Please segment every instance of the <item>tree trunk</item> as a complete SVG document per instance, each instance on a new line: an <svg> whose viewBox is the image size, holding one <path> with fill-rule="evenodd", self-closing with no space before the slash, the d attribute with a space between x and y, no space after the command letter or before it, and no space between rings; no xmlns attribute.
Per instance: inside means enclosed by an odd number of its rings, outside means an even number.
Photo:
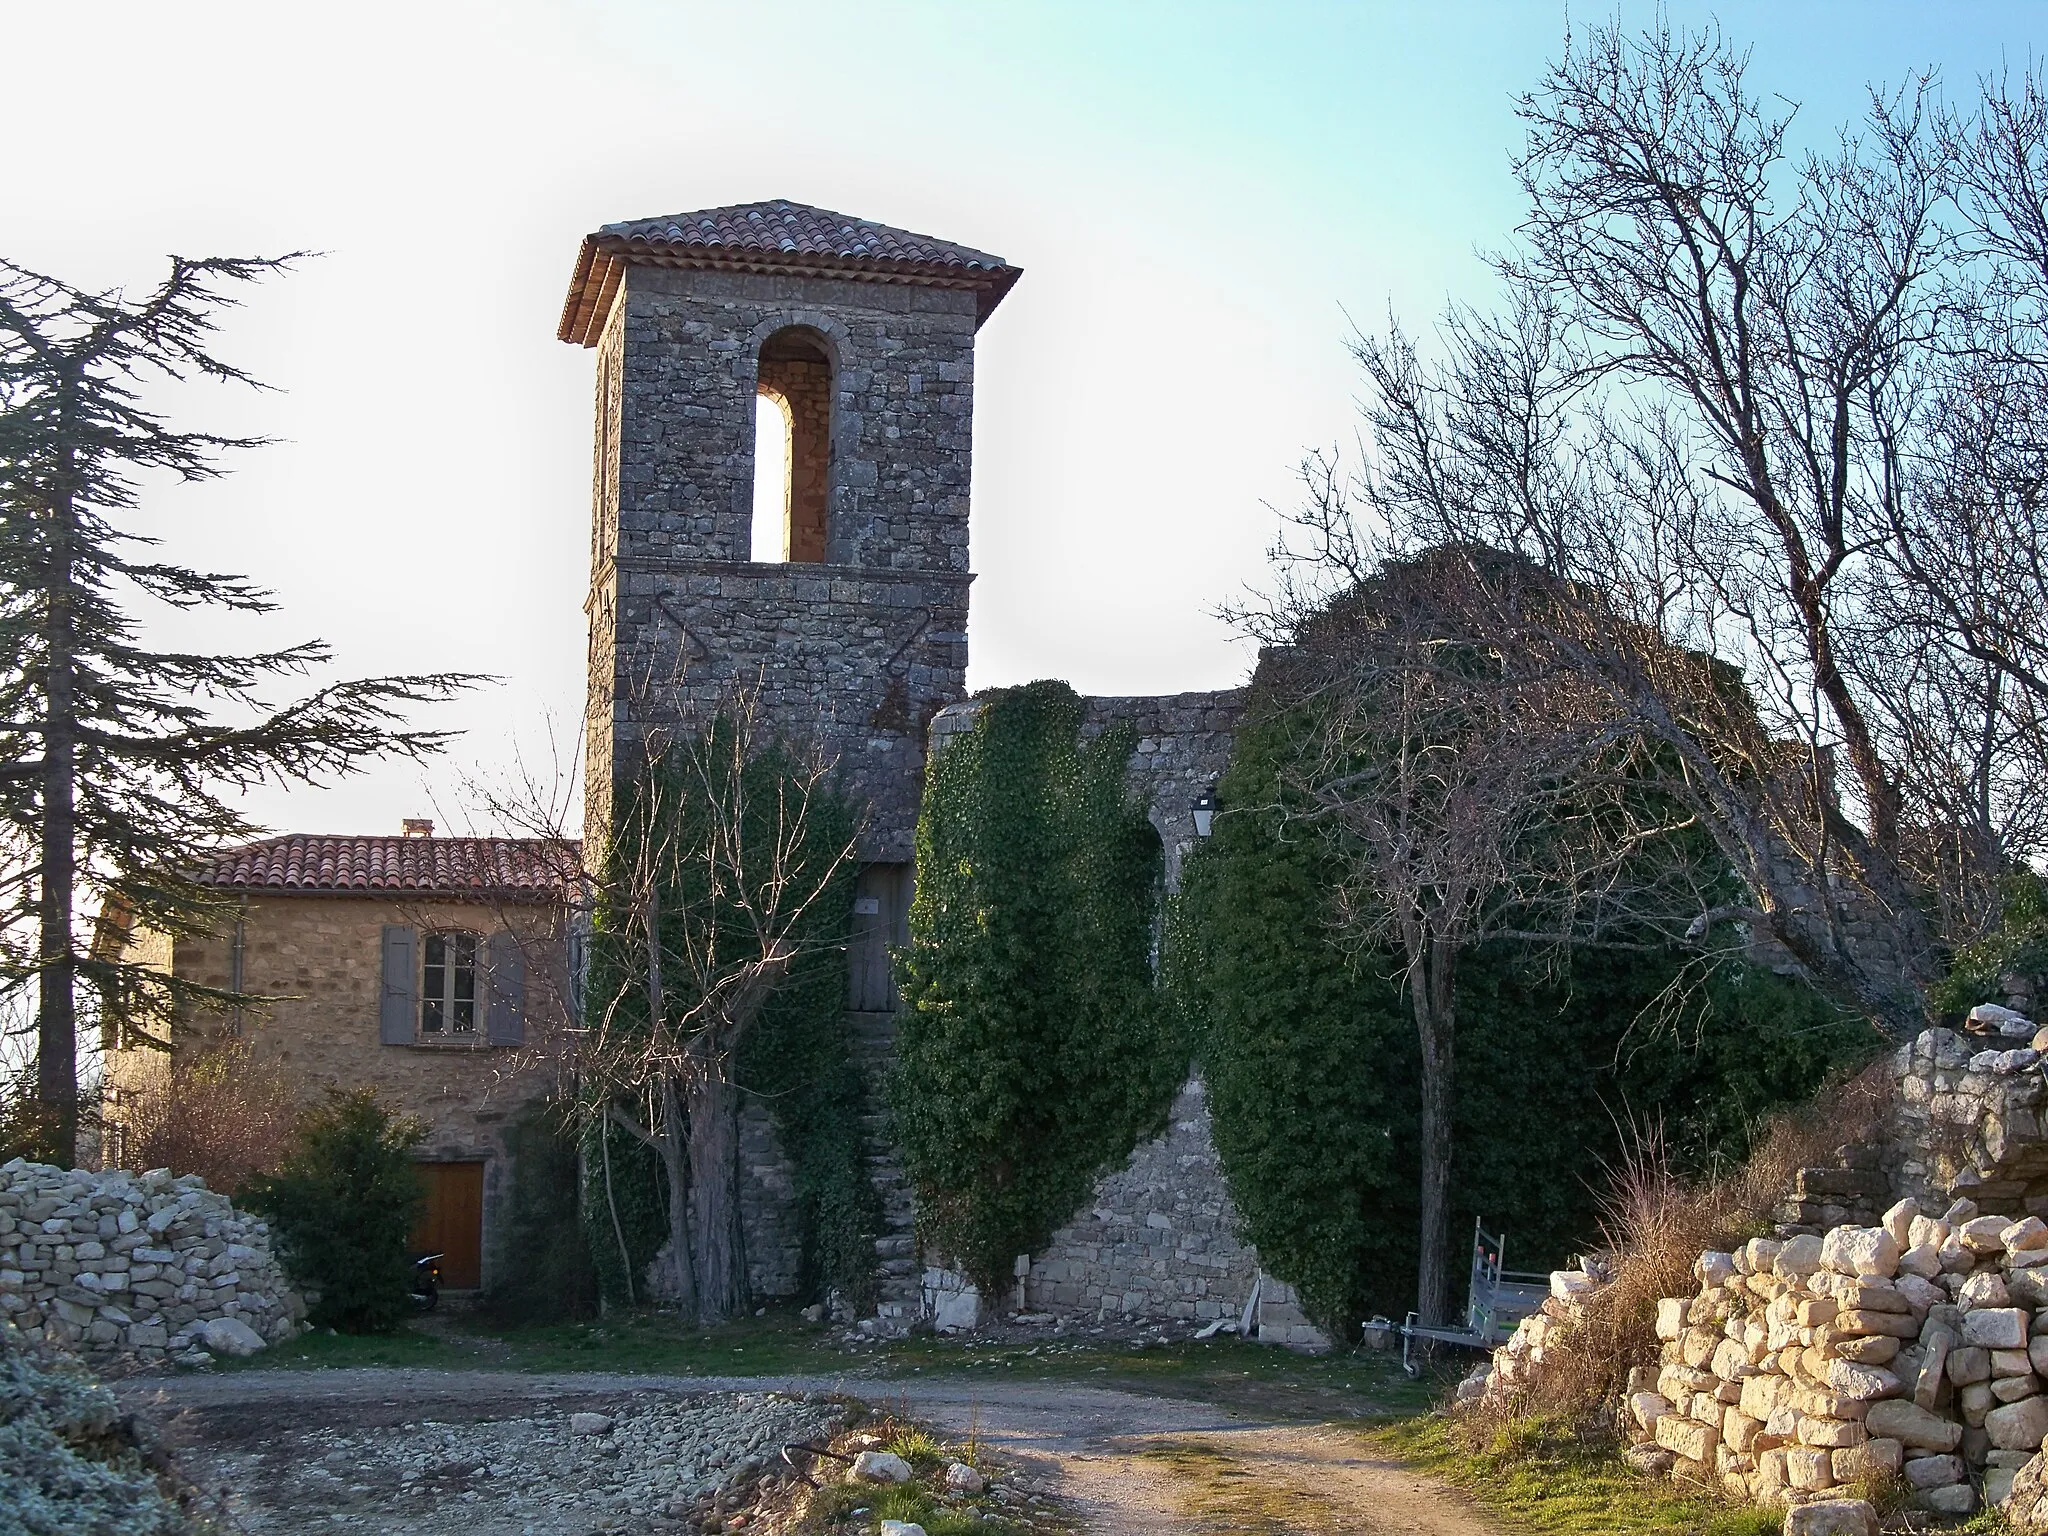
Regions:
<svg viewBox="0 0 2048 1536"><path fill-rule="evenodd" d="M39 874L38 1120L42 1155L66 1168L75 1166L78 1123L77 1044L73 911L75 880L74 616L72 610L72 502L68 448L49 510L46 538L49 555L46 602L41 848Z"/></svg>
<svg viewBox="0 0 2048 1536"><path fill-rule="evenodd" d="M1410 967L1409 988L1421 1050L1421 1111L1420 1242L1417 1307L1422 1324L1436 1326L1451 1321L1451 1273L1448 1236L1454 1090L1454 950L1424 935L1420 945L1419 964Z"/></svg>
<svg viewBox="0 0 2048 1536"><path fill-rule="evenodd" d="M743 1314L749 1301L738 1205L738 1089L715 1064L689 1085L690 1161L693 1177L690 1193L690 1221L698 1289L698 1316L703 1323L719 1323Z"/></svg>
<svg viewBox="0 0 2048 1536"><path fill-rule="evenodd" d="M660 1132L655 1140L662 1160L668 1217L668 1238L649 1266L648 1280L651 1298L687 1314L697 1310L696 1269L693 1260L690 1205L692 1180L686 1116L672 1076L663 1075L659 1090L661 1099Z"/></svg>

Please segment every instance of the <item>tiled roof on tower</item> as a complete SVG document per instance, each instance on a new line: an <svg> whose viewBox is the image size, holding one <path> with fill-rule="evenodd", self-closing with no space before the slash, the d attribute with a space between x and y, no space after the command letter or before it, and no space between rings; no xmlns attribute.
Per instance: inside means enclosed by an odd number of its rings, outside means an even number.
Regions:
<svg viewBox="0 0 2048 1536"><path fill-rule="evenodd" d="M976 292L984 322L1022 272L990 254L921 234L781 199L610 224L584 238L558 330L560 340L594 347L626 266L647 265L967 289Z"/></svg>

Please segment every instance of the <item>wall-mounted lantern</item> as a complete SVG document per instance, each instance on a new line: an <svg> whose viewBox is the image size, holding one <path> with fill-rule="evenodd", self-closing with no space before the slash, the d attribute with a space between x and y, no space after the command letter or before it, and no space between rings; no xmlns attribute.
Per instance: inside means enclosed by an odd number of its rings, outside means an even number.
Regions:
<svg viewBox="0 0 2048 1536"><path fill-rule="evenodd" d="M1197 836L1205 839L1211 836L1216 803L1213 785L1203 791L1193 804L1193 818Z"/></svg>

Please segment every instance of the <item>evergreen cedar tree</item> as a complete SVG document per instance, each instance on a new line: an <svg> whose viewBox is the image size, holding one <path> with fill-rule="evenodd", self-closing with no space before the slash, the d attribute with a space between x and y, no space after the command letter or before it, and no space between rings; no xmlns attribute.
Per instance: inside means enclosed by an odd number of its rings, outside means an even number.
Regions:
<svg viewBox="0 0 2048 1536"><path fill-rule="evenodd" d="M213 848L260 833L222 797L263 781L308 782L358 771L383 754L417 756L441 745L442 734L400 728L407 705L446 696L469 680L449 673L330 684L278 710L264 703L264 686L320 667L329 651L317 642L260 654L210 655L152 650L141 642L129 591L175 608L264 613L274 605L248 581L153 559L150 541L124 527L146 473L199 482L219 474L219 455L262 440L176 430L140 402L143 386L192 377L254 385L252 378L208 350L212 332L235 287L289 266L291 259L173 259L165 280L133 302L119 290L94 293L0 260L0 815L9 831L0 914L0 989L37 992L36 1154L67 1167L74 1161L79 1118L76 1055L80 1012L130 1043L168 1044L169 1021L187 1009L225 1002L225 995L120 956L120 946L80 935L79 907L98 905L112 940L138 925L178 937L210 931L222 913L216 897L185 876ZM253 719L228 727L214 716L221 704Z"/></svg>
<svg viewBox="0 0 2048 1536"><path fill-rule="evenodd" d="M722 1072L729 1090L706 1112L736 1118L740 1092L752 1092L768 1105L797 1170L795 1179L807 1295L839 1291L861 1308L873 1299L878 1202L865 1168L863 1088L843 1024L847 926L853 903L854 812L801 758L772 740L741 732L739 716L727 712L696 736L678 742L619 798L625 812L608 847L591 942L586 1027L624 1067L585 1072L576 1120L584 1153L583 1221L604 1296L624 1303L648 1299L649 1266L673 1240L688 1248L696 1284L705 1282L700 1208L720 1206L737 1220L736 1120L719 1139L728 1155L670 1158L618 1123L622 1115L658 1141L670 1131L661 1116L663 1072L685 1073L650 1046L645 917L651 893L661 935L664 1019L674 1042L691 1039L720 1054L708 1068L693 1059L688 1073ZM749 911L777 904L796 916L778 935L792 957L755 1014L728 1039L704 1040L705 992L763 957ZM715 1183L726 1199L703 1202L692 1182L672 1190L670 1168L679 1166L684 1180ZM722 1283L744 1305L746 1276L738 1263ZM694 1086L678 1082L679 1102Z"/></svg>
<svg viewBox="0 0 2048 1536"><path fill-rule="evenodd" d="M1286 779L1300 722L1260 708L1256 695L1221 786L1213 836L1193 852L1169 915L1167 991L1209 1089L1215 1140L1248 1239L1268 1270L1298 1287L1307 1311L1340 1338L1371 1314L1401 1317L1412 1304L1418 1266L1418 1048L1413 1020L1395 981L1402 967L1392 954L1349 955L1340 941L1332 892L1340 875L1326 843L1292 825ZM1562 971L1536 964L1510 943L1492 942L1470 953L1460 966L1459 1054L1451 1174L1453 1272L1475 1216L1507 1235L1510 1267L1538 1269L1561 1263L1597 1238L1597 1167L1615 1163L1633 1126L1659 1120L1683 1172L1740 1156L1760 1117L1808 1098L1830 1074L1867 1061L1879 1043L1867 1023L1838 1011L1806 987L1742 963L1714 972L1684 1019L1652 1024L1646 1016L1684 957L1579 949Z"/></svg>
<svg viewBox="0 0 2048 1536"><path fill-rule="evenodd" d="M953 1260L990 1298L1010 1289L1015 1256L1038 1251L1087 1199L1094 1180L1160 1126L1184 1071L1186 1053L1168 1025L1152 975L1152 950L1162 877L1160 840L1124 783L1134 738L1115 727L1082 744L1083 701L1062 682L985 692L973 728L932 753L916 836L916 877L908 948L900 958L902 1014L890 1101L926 1244Z"/></svg>
<svg viewBox="0 0 2048 1536"><path fill-rule="evenodd" d="M302 1115L291 1152L276 1173L256 1179L241 1192L241 1201L268 1221L278 1239L282 1261L296 1284L319 1294L308 1315L312 1323L350 1333L387 1332L412 1312L409 1237L426 1197L412 1157L426 1130L418 1120L392 1114L370 1089L331 1091L325 1102Z"/></svg>

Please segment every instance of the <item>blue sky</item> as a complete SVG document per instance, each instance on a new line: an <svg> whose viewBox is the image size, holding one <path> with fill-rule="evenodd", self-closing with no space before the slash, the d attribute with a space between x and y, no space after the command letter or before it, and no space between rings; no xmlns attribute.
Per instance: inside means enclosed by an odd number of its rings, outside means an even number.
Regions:
<svg viewBox="0 0 2048 1536"><path fill-rule="evenodd" d="M223 346L280 390L254 399L194 389L174 402L190 419L279 437L222 483L152 496L148 522L186 559L254 574L285 601L277 620L202 633L233 643L325 636L347 672L466 668L506 679L438 716L468 733L444 764L380 769L328 791L256 798L269 823L305 830L386 830L432 807L457 820L463 773L547 760L547 721L571 732L581 706L591 358L552 336L579 236L611 220L783 195L998 251L1026 274L982 335L978 362L973 683L1062 676L1089 692L1151 692L1230 685L1247 661L1211 610L1262 574L1261 555L1303 449L1347 435L1352 391L1345 318L1427 320L1449 296L1483 301L1489 280L1474 251L1507 238L1519 211L1507 164L1518 138L1511 101L1560 49L1568 18L1557 4L667 4L30 5L6 7L12 69L0 130L16 148L0 217L0 254L83 281L143 283L164 254L320 249L324 258L248 297ZM2048 39L2042 5L1670 5L1674 24L1719 23L1754 48L1754 79L1800 104L1801 131L1822 142L1863 108L1865 86L1932 65L1964 97L1982 72L2024 67ZM1648 24L1651 6L1622 4L1625 24Z"/></svg>

